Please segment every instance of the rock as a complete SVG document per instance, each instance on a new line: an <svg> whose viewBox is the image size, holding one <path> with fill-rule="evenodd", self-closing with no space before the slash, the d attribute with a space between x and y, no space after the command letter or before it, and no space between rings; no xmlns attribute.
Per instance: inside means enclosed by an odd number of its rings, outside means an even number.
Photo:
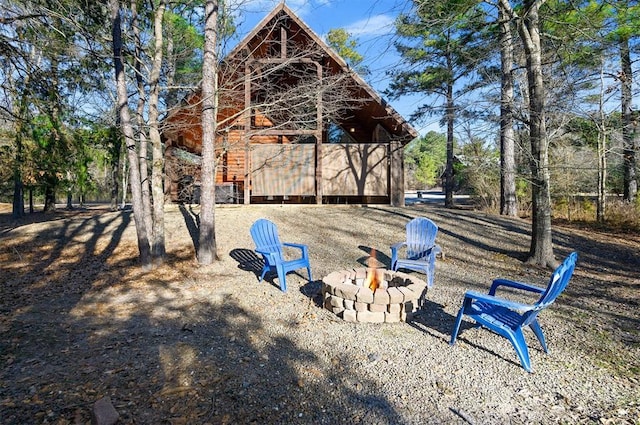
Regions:
<svg viewBox="0 0 640 425"><path fill-rule="evenodd" d="M92 413L92 425L113 425L117 423L119 419L119 414L113 406L109 397L105 396L94 403Z"/></svg>

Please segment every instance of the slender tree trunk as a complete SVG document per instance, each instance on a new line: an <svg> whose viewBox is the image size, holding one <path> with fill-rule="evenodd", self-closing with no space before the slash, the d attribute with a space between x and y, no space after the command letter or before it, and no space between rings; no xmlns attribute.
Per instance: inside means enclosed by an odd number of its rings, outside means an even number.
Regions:
<svg viewBox="0 0 640 425"><path fill-rule="evenodd" d="M633 79L629 43L628 37L623 37L620 43L621 73L621 100L623 128L622 127L623 144L624 193L623 196L624 200L630 202L635 201L637 195L638 185L636 173L636 152L637 148L635 138L635 127L632 106L633 97L632 92L632 85Z"/></svg>
<svg viewBox="0 0 640 425"><path fill-rule="evenodd" d="M112 211L116 211L118 207L119 179L119 170L121 150L121 142L122 140L118 132L114 132L112 141L113 145L110 146L110 181L110 208Z"/></svg>
<svg viewBox="0 0 640 425"><path fill-rule="evenodd" d="M509 16L502 2L499 5L500 41L501 63L502 74L501 81L500 140L501 170L500 214L514 217L518 217L518 206L516 192L516 174L514 124L513 114L514 88L512 71L513 63L513 41Z"/></svg>
<svg viewBox="0 0 640 425"><path fill-rule="evenodd" d="M607 193L606 189L607 167L606 153L607 131L606 116L604 108L604 99L606 88L604 80L604 63L601 64L600 83L599 110L599 127L597 143L598 172L597 191L597 207L596 214L597 222L604 223L606 214L606 199Z"/></svg>
<svg viewBox="0 0 640 425"><path fill-rule="evenodd" d="M526 63L530 101L529 108L531 157L530 162L532 181L532 235L528 263L549 267L555 267L557 263L554 256L552 238L550 184L548 149L545 119L545 89L542 70L541 57L541 44L538 13L540 5L543 0L525 0L523 11L524 15L518 25L518 31L523 44L526 55Z"/></svg>
<svg viewBox="0 0 640 425"><path fill-rule="evenodd" d="M217 259L215 231L215 142L217 123L218 95L217 91L218 79L218 61L216 52L217 44L217 25L219 4L218 0L205 0L205 40L203 64L202 93L203 98L202 107L202 127L203 135L201 185L201 194L200 201L201 205L198 254L198 260L201 265L208 265Z"/></svg>
<svg viewBox="0 0 640 425"><path fill-rule="evenodd" d="M150 270L152 265L149 239L144 221L139 167L138 156L128 103L128 97L122 52L121 15L118 0L109 0L109 6L111 13L115 77L117 94L117 109L125 141L129 163L130 181L134 219L136 228L141 264L144 270Z"/></svg>
<svg viewBox="0 0 640 425"><path fill-rule="evenodd" d="M445 183L445 208L453 208L454 204L453 192L454 190L454 170L453 166L454 158L453 152L454 148L454 135L455 113L455 108L453 88L453 82L447 82L446 107L447 133L446 156ZM453 69L453 65L450 62L450 58L447 57L449 69Z"/></svg>
<svg viewBox="0 0 640 425"><path fill-rule="evenodd" d="M44 194L44 212L52 212L56 210L56 204L55 190L56 184L52 182L45 181Z"/></svg>
<svg viewBox="0 0 640 425"><path fill-rule="evenodd" d="M162 63L163 47L162 24L165 7L165 1L161 0L154 16L154 35L155 41L153 62L150 79L149 114L149 131L152 147L152 178L153 212L153 227L152 254L156 263L160 264L164 261L166 253L164 229L164 200L163 179L164 159L158 119L159 115L158 109L159 95L159 80Z"/></svg>
<svg viewBox="0 0 640 425"><path fill-rule="evenodd" d="M24 155L23 134L24 128L23 124L26 120L27 106L27 94L26 90L29 80L29 74L27 73L24 79L22 90L16 90L15 95L14 109L13 113L17 118L15 122L15 153L13 165L13 194L12 217L15 219L21 218L25 216L24 203L24 184L22 178L22 167L24 160ZM2 69L5 73L10 87L18 87L14 79L13 73L9 70Z"/></svg>
<svg viewBox="0 0 640 425"><path fill-rule="evenodd" d="M453 190L454 192L454 171L453 166L454 158L453 154L454 146L454 114L452 102L452 96L451 98L451 102L447 99L447 138L446 157L445 182L445 208L452 208L454 205ZM447 88L451 95L452 95L452 87L451 85Z"/></svg>
<svg viewBox="0 0 640 425"><path fill-rule="evenodd" d="M127 151L127 145L123 142L122 147L124 151L123 154L123 158L126 160L121 161L122 165L121 176L122 181L121 185L122 189L121 194L121 209L125 209L127 201L129 190L130 192L128 179L130 173L128 167L128 157L125 158Z"/></svg>
<svg viewBox="0 0 640 425"><path fill-rule="evenodd" d="M12 217L16 219L24 217L25 213L24 208L24 187L22 179L22 168L24 157L22 114L18 115L18 116L18 124L16 127L15 146L16 150L14 167L13 172L14 189L13 196L13 202Z"/></svg>
<svg viewBox="0 0 640 425"><path fill-rule="evenodd" d="M142 60L142 45L137 8L137 0L132 0L130 5L132 16L132 31L134 35L135 55L135 76L138 92L138 99L136 113L136 119L138 132L140 173L142 197L142 203L144 211L144 223L148 234L153 236L153 224L150 185L148 171L148 145L144 113L146 101L145 84L144 84Z"/></svg>
<svg viewBox="0 0 640 425"><path fill-rule="evenodd" d="M68 210L72 210L73 208L72 200L73 196L72 193L71 188L68 188L67 190L67 194L66 209Z"/></svg>
<svg viewBox="0 0 640 425"><path fill-rule="evenodd" d="M171 31L167 31L166 38L165 58L166 70L165 74L167 89L164 96L166 108L170 110L178 104L177 93L173 87L175 83L176 65L176 58L173 35Z"/></svg>
<svg viewBox="0 0 640 425"><path fill-rule="evenodd" d="M20 145L20 150L16 154L16 161L17 163L14 167L13 173L14 187L13 196L12 217L15 219L19 218L24 217L25 213L24 208L24 187L22 181L21 166L21 162L18 162L21 155L22 148Z"/></svg>

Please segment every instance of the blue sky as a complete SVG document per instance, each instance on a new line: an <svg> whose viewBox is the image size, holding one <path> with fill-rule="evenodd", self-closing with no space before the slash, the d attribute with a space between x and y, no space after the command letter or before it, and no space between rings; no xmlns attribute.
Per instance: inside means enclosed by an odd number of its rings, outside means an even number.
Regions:
<svg viewBox="0 0 640 425"><path fill-rule="evenodd" d="M324 38L330 29L344 28L359 42L359 52L364 56L365 64L372 73L365 78L380 94L388 85L390 80L386 73L389 69L397 67L400 59L393 45L395 28L394 21L399 14L410 10L412 0L287 0L286 5L294 11L320 37ZM239 27L239 33L243 35L252 30L256 24L279 4L281 0L235 0L241 2L240 14L236 21ZM407 119L427 99L422 96L413 96L394 100L386 99L397 111ZM441 131L436 118L429 122L421 123L412 123L419 133L424 134L430 130Z"/></svg>

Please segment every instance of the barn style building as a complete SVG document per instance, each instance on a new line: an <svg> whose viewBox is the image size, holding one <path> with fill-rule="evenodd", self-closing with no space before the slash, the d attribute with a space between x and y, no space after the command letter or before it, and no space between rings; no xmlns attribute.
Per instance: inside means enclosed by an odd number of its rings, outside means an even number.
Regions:
<svg viewBox="0 0 640 425"><path fill-rule="evenodd" d="M404 205L403 146L418 136L417 132L389 105L334 51L282 2L224 58L220 66L216 147L216 201L220 203L344 203ZM201 93L195 92L164 120L163 136L166 146L166 189L173 202L197 201L199 190L200 153L202 144L201 115Z"/></svg>

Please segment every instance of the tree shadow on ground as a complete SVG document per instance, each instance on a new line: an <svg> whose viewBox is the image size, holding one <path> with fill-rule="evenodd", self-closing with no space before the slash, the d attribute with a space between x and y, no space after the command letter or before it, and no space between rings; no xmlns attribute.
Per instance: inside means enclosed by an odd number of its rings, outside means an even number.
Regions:
<svg viewBox="0 0 640 425"><path fill-rule="evenodd" d="M235 423L298 423L333 424L349 419L361 423L403 424L403 420L377 383L358 372L361 365L347 354L317 353L301 347L289 336L299 324L279 320L280 332L264 315L253 310L245 294L238 294L212 282L207 292L202 292L202 282L180 280L184 275L174 270L188 268L192 259L187 254L181 257L169 252L165 266L154 273L142 274L130 252L135 252L135 242L128 241L127 251L121 251L121 237L131 218L129 214L107 219L91 219L79 225L69 223L47 236L41 233L39 243L23 248L23 255L41 259L62 231L66 237L45 260L23 268L20 272L32 278L28 281L4 282L0 307L6 317L0 330L0 382L12 382L0 388L2 424L45 423L89 423L92 403L107 395L120 416L120 423ZM248 250L235 250L236 259L245 266L255 260ZM21 304L4 296L11 285L21 285L10 289L23 298ZM39 267L48 267L47 278L43 280ZM81 229L91 235L82 243ZM327 356L338 355L339 361Z"/></svg>
<svg viewBox="0 0 640 425"><path fill-rule="evenodd" d="M191 237L195 252L197 253L199 249L199 234L200 220L199 215L193 210L192 205L189 205L189 209L186 208L185 204L180 204L179 209L184 219L184 221L190 236Z"/></svg>

